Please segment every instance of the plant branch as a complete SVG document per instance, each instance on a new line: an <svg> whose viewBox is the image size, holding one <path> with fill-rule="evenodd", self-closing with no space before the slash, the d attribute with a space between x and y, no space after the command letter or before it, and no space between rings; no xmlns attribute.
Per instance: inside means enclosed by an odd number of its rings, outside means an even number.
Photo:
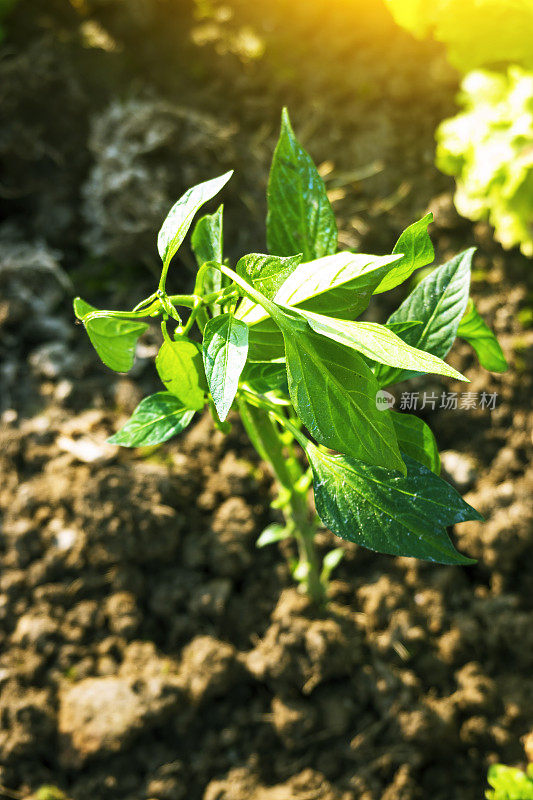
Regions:
<svg viewBox="0 0 533 800"><path fill-rule="evenodd" d="M291 445L283 441L276 423L281 424L303 446L306 437L278 410L271 410L255 403L251 404L240 395L239 406L243 421L251 440L260 456L269 462L279 485L283 488L283 501L280 506L285 518L286 529L294 536L297 543L299 555L299 561L294 575L318 606L325 602L325 588L320 578L321 573L319 559L314 542L317 527L310 515L307 500L307 488L306 481L301 480L304 474ZM289 459L284 451L287 446L290 451ZM253 394L248 391L247 395Z"/></svg>

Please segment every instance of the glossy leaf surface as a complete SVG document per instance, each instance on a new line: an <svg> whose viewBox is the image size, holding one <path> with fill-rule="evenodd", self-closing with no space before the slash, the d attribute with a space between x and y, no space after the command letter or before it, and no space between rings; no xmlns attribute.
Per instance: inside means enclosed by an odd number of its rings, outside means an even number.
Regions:
<svg viewBox="0 0 533 800"><path fill-rule="evenodd" d="M356 317L366 309L375 288L383 276L398 259L397 255L380 257L347 253L338 254L311 262L299 264L272 298L278 303L322 313L328 313L351 318ZM283 353L283 342L277 327L261 306L245 298L237 311L237 316L247 322L250 327L250 360L265 360L282 357Z"/></svg>
<svg viewBox="0 0 533 800"><path fill-rule="evenodd" d="M396 263L379 284L375 292L380 293L394 288L402 283L416 270L433 262L434 258L434 249L428 233L428 226L433 220L433 214L429 213L407 228L400 236L393 250L393 254L402 254L401 260Z"/></svg>
<svg viewBox="0 0 533 800"><path fill-rule="evenodd" d="M215 261L221 263L223 259L223 205L221 205L214 214L202 216L196 224L191 237L191 245L199 267L205 263L211 261Z"/></svg>
<svg viewBox="0 0 533 800"><path fill-rule="evenodd" d="M240 376L246 362L248 349L248 328L245 323L235 318L232 314L226 313L213 318L207 324L204 330L203 347L203 357L206 377L215 406L220 420L225 420L235 397L237 390Z"/></svg>
<svg viewBox="0 0 533 800"><path fill-rule="evenodd" d="M168 265L183 241L195 215L202 206L216 195L230 179L232 171L218 177L201 183L188 190L174 205L169 212L159 232L157 242L159 254L164 264Z"/></svg>
<svg viewBox="0 0 533 800"><path fill-rule="evenodd" d="M245 256L240 259L236 267L236 272L243 277L268 298L273 298L280 287L297 267L303 258L301 254L285 257L253 253Z"/></svg>
<svg viewBox="0 0 533 800"><path fill-rule="evenodd" d="M378 284L400 257L399 255L379 256L343 252L309 262L302 262L291 273L276 292L273 299L280 304L300 307L319 313L330 314L335 316L354 318L358 316L366 309L375 289ZM258 323L267 317L265 310L246 299L241 305L236 315L245 320L250 326Z"/></svg>
<svg viewBox="0 0 533 800"><path fill-rule="evenodd" d="M376 406L376 396L378 387L372 372L357 352L315 333L303 321L297 324L287 324L283 325L289 393L297 414L314 438L327 447L380 466L405 471L405 467L400 455L390 415L387 411L379 411Z"/></svg>
<svg viewBox="0 0 533 800"><path fill-rule="evenodd" d="M194 228L191 238L191 245L199 267L211 260L221 264L223 260L223 206L222 204L214 214L201 217ZM210 268L206 270L203 281L204 294L209 294L219 290L222 286L223 276L219 269Z"/></svg>
<svg viewBox="0 0 533 800"><path fill-rule="evenodd" d="M407 473L404 477L341 455L329 455L310 444L306 451L313 469L315 501L318 514L327 527L341 537L381 553L425 559L445 564L466 564L474 562L455 551L445 528L461 521L482 519L478 512L466 503L452 487L421 464L406 456Z"/></svg>
<svg viewBox="0 0 533 800"><path fill-rule="evenodd" d="M495 372L506 372L508 365L500 345L493 332L480 315L470 299L465 315L461 320L456 334L469 343L476 352L479 362L485 369Z"/></svg>
<svg viewBox="0 0 533 800"><path fill-rule="evenodd" d="M128 447L152 446L157 445L166 441L186 428L191 421L194 414L193 410L185 409L178 399L169 392L159 392L143 399L124 426L114 435L108 439L110 443Z"/></svg>
<svg viewBox="0 0 533 800"><path fill-rule="evenodd" d="M275 361L273 362L248 362L244 369L241 378L255 391L261 394L265 394L271 391L281 391L288 395L288 388L285 361L279 362Z"/></svg>
<svg viewBox="0 0 533 800"><path fill-rule="evenodd" d="M267 193L268 212L267 217L267 243L271 255L292 256L301 253L306 261L334 253L337 248L337 227L335 217L326 193L324 184L311 158L297 140L292 129L287 110L283 109L281 131L275 151L270 172Z"/></svg>
<svg viewBox="0 0 533 800"><path fill-rule="evenodd" d="M441 467L439 453L435 438L430 428L425 422L415 415L391 411L392 418L399 445L401 451L422 464L439 476Z"/></svg>
<svg viewBox="0 0 533 800"><path fill-rule="evenodd" d="M388 323L404 322L414 320L422 321L422 325L404 331L400 336L407 344L432 354L442 359L447 355L455 339L460 321L465 311L469 295L471 267L474 249L470 249L458 255L429 274L413 291L393 314L389 318ZM375 373L382 387L409 377L403 370L384 366Z"/></svg>
<svg viewBox="0 0 533 800"><path fill-rule="evenodd" d="M355 322L340 320L302 311L302 314L313 330L340 343L357 350L368 358L386 365L403 369L436 374L440 374L460 380L466 380L460 373L440 359L433 355L409 345L391 330L385 326L376 323L366 322Z"/></svg>

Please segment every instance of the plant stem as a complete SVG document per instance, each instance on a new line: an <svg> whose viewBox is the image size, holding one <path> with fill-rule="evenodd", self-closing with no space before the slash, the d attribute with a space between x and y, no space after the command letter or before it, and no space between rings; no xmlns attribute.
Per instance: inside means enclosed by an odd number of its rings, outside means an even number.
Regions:
<svg viewBox="0 0 533 800"><path fill-rule="evenodd" d="M199 298L198 298L193 294L191 295L177 294L175 295L169 295L168 298L173 305L179 305L191 308L193 307Z"/></svg>
<svg viewBox="0 0 533 800"><path fill-rule="evenodd" d="M195 304L191 310L189 317L186 323L179 332L181 336L186 336L192 327L199 312L202 304L200 298Z"/></svg>
<svg viewBox="0 0 533 800"><path fill-rule="evenodd" d="M319 559L315 546L316 528L310 516L307 501L307 489L300 480L303 476L303 472L294 452L292 445L288 445L290 452L288 459L283 449L287 446L280 436L280 432L271 414L265 409L247 402L241 396L239 406L243 422L253 444L261 457L270 463L278 483L282 489L282 496L286 497L282 505L287 528L296 540L299 554L299 563L295 572L295 577L305 588L316 605L323 605L325 601L325 588L320 579L320 568ZM291 434L299 433L296 428L290 424ZM282 415L278 412L276 418Z"/></svg>
<svg viewBox="0 0 533 800"><path fill-rule="evenodd" d="M255 289L245 280L230 268L224 265L215 265L221 272L232 280L246 296L247 296L254 302L262 306L272 318L276 321L283 318L280 310L277 305Z"/></svg>
<svg viewBox="0 0 533 800"><path fill-rule="evenodd" d="M171 258L164 260L161 274L158 286L158 293L166 294L166 280L171 260Z"/></svg>
<svg viewBox="0 0 533 800"><path fill-rule="evenodd" d="M157 296L156 291L148 297L138 303L132 310L133 314L141 310L146 308L148 306L152 305Z"/></svg>
<svg viewBox="0 0 533 800"><path fill-rule="evenodd" d="M110 317L122 319L141 319L151 315L154 312L160 308L159 299L151 302L149 306L137 311L126 311L104 310L99 310L91 312L84 317L84 321L105 317Z"/></svg>
<svg viewBox="0 0 533 800"><path fill-rule="evenodd" d="M305 575L304 584L312 600L318 605L323 605L326 599L324 586L320 578L320 567L318 554L315 545L316 528L310 517L307 501L307 490L298 490L293 487L288 504L288 512L294 524L293 534L297 542L299 554L299 562L298 569L302 570ZM301 474L300 466L294 457L295 464L297 464Z"/></svg>
<svg viewBox="0 0 533 800"><path fill-rule="evenodd" d="M205 307L202 305L199 309L196 317L196 321L199 328L202 334L203 334L204 329L210 318Z"/></svg>
<svg viewBox="0 0 533 800"><path fill-rule="evenodd" d="M172 340L169 335L167 327L167 319L165 318L161 320L161 329L164 341L168 344L173 344Z"/></svg>

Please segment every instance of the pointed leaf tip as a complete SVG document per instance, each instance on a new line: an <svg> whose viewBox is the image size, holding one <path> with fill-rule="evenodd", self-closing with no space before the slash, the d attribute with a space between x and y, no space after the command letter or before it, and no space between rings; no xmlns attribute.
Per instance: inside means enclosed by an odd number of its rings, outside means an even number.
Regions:
<svg viewBox="0 0 533 800"><path fill-rule="evenodd" d="M298 141L292 129L287 109L282 110L281 130L272 161L267 192L268 211L267 218L267 239L269 252L273 255L292 256L302 252L306 261L334 253L337 248L337 226L324 184L310 156Z"/></svg>
<svg viewBox="0 0 533 800"><path fill-rule="evenodd" d="M375 551L397 556L421 558L439 563L465 565L476 562L456 551L448 535L446 527L468 520L481 520L481 515L464 501L452 487L417 461L404 455L408 475L402 476L345 456L324 454L311 444L306 448L314 476L314 489L317 512L326 526L339 536Z"/></svg>
<svg viewBox="0 0 533 800"><path fill-rule="evenodd" d="M170 210L159 232L157 241L158 251L163 263L167 266L179 248L187 233L194 217L198 210L224 187L233 174L233 169L218 177L196 185L183 194Z"/></svg>

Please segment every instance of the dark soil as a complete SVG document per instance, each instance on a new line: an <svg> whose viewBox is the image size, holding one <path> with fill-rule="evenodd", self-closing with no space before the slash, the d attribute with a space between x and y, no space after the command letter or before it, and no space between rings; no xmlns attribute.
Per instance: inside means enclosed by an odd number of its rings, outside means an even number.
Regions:
<svg viewBox="0 0 533 800"><path fill-rule="evenodd" d="M452 112L457 79L436 47L414 41L393 27L380 8L349 14L345 4L328 3L320 27L295 4L271 3L268 10L236 4L234 17L197 20L186 3L176 4L185 22L164 24L167 3L138 2L127 15L111 0L85 3L88 16L80 17L73 4L21 2L10 21L0 60L0 96L9 116L0 136L0 211L5 217L0 233L0 797L26 798L47 783L76 800L480 800L489 763L524 764L524 741L533 721L532 379L531 264L518 254L497 249L486 226L471 226L452 211L452 184L433 167L433 132L438 121ZM511 367L502 377L482 371L466 345L457 343L451 361L471 379L468 391L498 393L496 410L421 411L437 435L448 476L486 517L485 523L464 523L453 532L459 550L479 561L468 569L380 556L350 544L332 583L329 609L319 613L292 586L287 563L291 545L256 550L256 537L277 513L268 508L273 489L268 467L258 462L237 421L226 438L203 416L179 440L151 451L129 452L104 443L157 381L150 360L157 344L157 332L147 334L130 376L115 376L100 364L70 313L71 282L94 303L132 303L151 282L151 249L160 211L191 183L221 173L234 157L241 172L227 199L229 254L264 249L264 188L280 105L289 104L295 126L326 176L339 217L343 246L388 252L401 229L430 207L437 217L432 233L439 259L478 245L473 295L479 310L496 330ZM112 49L88 48L78 26L97 21L114 41ZM186 252L173 274L177 289L188 287L192 259ZM265 54L255 60L241 50L253 34L265 43ZM430 377L411 389L466 391ZM149 205L150 219L119 190L124 185ZM380 317L393 308L399 296L381 299ZM324 551L339 541L324 531L318 541ZM122 143L117 159L109 158L114 141ZM167 164L171 175L151 189ZM53 110L69 108L72 124ZM202 119L212 133L207 147ZM122 252L130 261L118 270Z"/></svg>

